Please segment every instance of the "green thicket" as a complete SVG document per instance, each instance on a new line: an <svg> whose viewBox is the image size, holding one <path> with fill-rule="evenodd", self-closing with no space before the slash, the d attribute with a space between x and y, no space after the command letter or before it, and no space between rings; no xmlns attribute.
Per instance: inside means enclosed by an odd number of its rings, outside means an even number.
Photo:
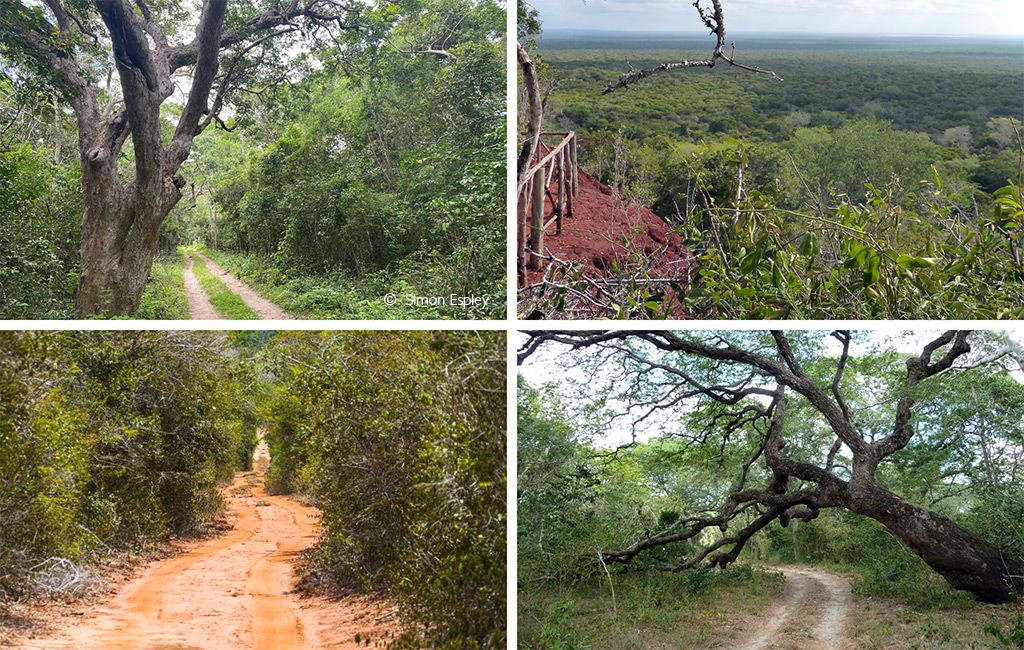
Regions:
<svg viewBox="0 0 1024 650"><path fill-rule="evenodd" d="M77 252L80 235L80 218L68 218L82 211L77 158L71 163L54 164L52 151L45 148L34 149L27 144L6 151L0 144L0 319L36 318L65 318L70 316L77 283ZM0 77L0 91L4 82Z"/></svg>
<svg viewBox="0 0 1024 650"><path fill-rule="evenodd" d="M237 123L243 137L216 133L196 145L201 151L198 161L219 219L216 247L257 260L242 267L259 281L296 286L295 293L316 293L316 300L298 307L317 316L352 317L360 307L348 292L355 285L358 296L376 299L389 292L399 295L475 295L491 297L489 308L468 314L457 308L444 312L441 317L488 316L501 312L504 293L505 125L504 11L493 2L450 2L434 1L402 3L366 13L377 40L355 33L340 50L319 53L323 69L250 105ZM213 245L208 205L197 205L186 218L185 238ZM395 47L431 38L448 31L443 54L397 52ZM391 318L421 317L414 311L388 313Z"/></svg>
<svg viewBox="0 0 1024 650"><path fill-rule="evenodd" d="M370 309L388 292L404 298L385 318L485 318L501 314L505 304L505 10L494 0L405 0L360 11L359 28L327 36L324 29L306 35L302 43L287 36L268 40L235 64L227 51L220 67L233 75L222 129L209 128L196 140L191 156L182 169L183 197L161 227L160 249L172 255L179 245L203 244L244 257L246 270L261 286L284 287L301 299L292 306L302 314L323 318L381 317ZM0 318L68 317L73 313L82 212L77 130L70 110L34 72L41 65L15 42L0 55ZM490 298L488 307L452 308L436 313L400 309L406 295L445 296L452 294ZM160 0L153 11L162 18L174 15L183 27L187 15L179 0ZM117 105L121 99L115 72L112 84L96 89L102 104ZM180 105L166 104L164 132L169 139ZM103 78L114 61L97 58L92 73ZM129 149L124 174L133 174Z"/></svg>
<svg viewBox="0 0 1024 650"><path fill-rule="evenodd" d="M624 550L667 529L682 518L715 514L743 472L750 486L767 484L771 476L751 460L764 443L755 427L714 427L725 408L679 397L672 408L645 418L639 404L627 412L625 380L613 380L619 360L603 357L600 366L583 366L583 355L543 360L547 373L563 377L536 388L519 378L517 518L520 636L528 647L585 647L593 637L588 626L605 626L613 619L632 630L648 618L650 604L624 606L640 579L636 574L651 574L648 595L669 604L668 594L683 587L695 592L719 579L726 586L731 580L699 566L676 573L670 571L719 537L717 530L704 530L699 536L643 551L626 565L600 563L599 553ZM966 373L954 373L920 388L913 419L915 440L880 464L875 478L887 489L964 525L1018 561L1024 557L1024 493L1020 490L1024 441L1021 423L1024 416L1024 387L1005 369L995 364ZM743 548L739 564L805 563L853 573L854 595L889 598L919 609L967 605L972 597L954 590L904 543L878 522L842 509L825 509L812 521L773 522ZM878 336L849 360L843 384L845 404L868 441L891 430L893 402L899 395L905 357ZM787 413L786 456L819 464L831 445L831 431L814 420L813 410L794 405ZM820 335L791 336L795 351L809 359L805 366L811 380L827 385L833 376L835 359L814 345ZM978 359L1002 344L998 335L986 334L973 339ZM705 385L714 385L715 366L709 364L688 370L711 373ZM836 469L842 477L849 461L839 451Z"/></svg>
<svg viewBox="0 0 1024 650"><path fill-rule="evenodd" d="M306 563L307 581L334 590L377 589L395 597L405 618L419 627L428 646L442 648L496 648L505 644L505 412L504 333L484 332L351 332L280 336L271 355L275 372L288 381L273 403L273 420L267 435L274 461L267 481L275 492L298 488L310 494L323 513L324 535Z"/></svg>
<svg viewBox="0 0 1024 650"><path fill-rule="evenodd" d="M16 598L45 591L44 585L62 584L60 573L70 573L70 566L84 567L111 553L135 552L173 535L196 534L222 507L216 484L228 479L255 444L242 425L252 418L239 393L244 374L225 352L225 337L210 333L142 332L5 332L0 334L0 409L0 599ZM67 590L90 585L65 584Z"/></svg>
<svg viewBox="0 0 1024 650"><path fill-rule="evenodd" d="M1021 214L1020 140L1014 128L1023 118L1018 94L1019 42L996 40L956 43L931 39L745 37L743 60L780 73L784 82L734 69L698 69L654 76L625 91L599 96L600 88L622 72L624 55L635 68L700 55L700 42L687 37L639 42L629 36L579 37L557 34L542 39L540 49L553 86L545 117L548 129L579 131L581 165L624 197L650 205L661 217L678 226L697 258L695 277L641 277L607 316L658 317L666 313L665 295L679 296L693 318L1019 318L1023 267L1018 233ZM566 291L551 296L571 301ZM586 291L583 281L571 285Z"/></svg>

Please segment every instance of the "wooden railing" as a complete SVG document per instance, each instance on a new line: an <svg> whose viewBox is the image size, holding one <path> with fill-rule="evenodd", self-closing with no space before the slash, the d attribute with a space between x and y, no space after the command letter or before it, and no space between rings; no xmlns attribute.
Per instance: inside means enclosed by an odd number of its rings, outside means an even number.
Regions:
<svg viewBox="0 0 1024 650"><path fill-rule="evenodd" d="M576 134L570 131L543 133L534 158L540 158L525 174L526 181L519 190L517 202L518 214L518 277L520 286L525 284L527 266L532 269L540 269L541 261L538 255L544 252L544 232L552 223L556 224L556 235L562 231L563 217L572 217L575 198L578 192L577 153ZM550 219L544 223L545 196L549 197L554 210ZM543 136L564 136L557 146L552 147L543 142Z"/></svg>

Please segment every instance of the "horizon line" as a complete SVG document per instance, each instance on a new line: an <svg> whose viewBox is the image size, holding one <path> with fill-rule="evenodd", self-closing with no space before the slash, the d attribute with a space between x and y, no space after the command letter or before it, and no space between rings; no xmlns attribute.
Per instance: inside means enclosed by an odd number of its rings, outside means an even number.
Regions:
<svg viewBox="0 0 1024 650"><path fill-rule="evenodd" d="M994 33L949 33L917 32L893 32L879 33L867 31L859 32L825 31L774 31L736 30L728 33L734 33L763 36L812 36L817 35L833 37L838 36L906 37L965 38L975 37L1019 39L1024 40L1024 33L1018 34ZM570 27L549 27L545 26L539 35L542 39L545 32L603 32L649 34L680 35L708 37L713 36L702 30L666 30L633 28L597 27L576 28Z"/></svg>

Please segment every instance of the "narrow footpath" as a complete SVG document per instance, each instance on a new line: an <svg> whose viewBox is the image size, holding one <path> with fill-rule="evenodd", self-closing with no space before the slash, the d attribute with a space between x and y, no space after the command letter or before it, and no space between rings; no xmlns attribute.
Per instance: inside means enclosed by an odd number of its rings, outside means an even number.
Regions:
<svg viewBox="0 0 1024 650"><path fill-rule="evenodd" d="M392 607L368 598L349 598L333 601L317 597L302 597L294 591L293 564L299 552L315 543L319 511L283 497L270 496L263 490L261 474L239 474L225 491L232 528L222 536L187 545L184 554L154 564L122 586L113 597L67 627L50 636L31 640L32 650L343 650L365 647L366 640L378 641L390 638L396 617Z"/></svg>

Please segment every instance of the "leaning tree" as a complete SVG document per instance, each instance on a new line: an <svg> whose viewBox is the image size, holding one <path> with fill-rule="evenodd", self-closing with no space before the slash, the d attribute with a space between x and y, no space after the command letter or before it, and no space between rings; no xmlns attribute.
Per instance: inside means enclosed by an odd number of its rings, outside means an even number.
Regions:
<svg viewBox="0 0 1024 650"><path fill-rule="evenodd" d="M191 152L193 140L213 123L223 126L220 116L232 91L253 80L260 66L278 66L286 53L279 43L283 34L312 36L357 28L359 5L335 0L261 0L257 2L203 0L196 16L196 3L177 0L5 0L0 5L0 56L14 62L17 77L34 79L51 88L72 108L77 122L84 205L76 308L80 316L99 314L131 314L137 308L156 253L161 223L181 197L185 181L179 171ZM173 112L161 110L171 98L184 102L169 133L161 128ZM103 84L106 72L116 70L120 92ZM194 35L175 38L183 24L195 24Z"/></svg>
<svg viewBox="0 0 1024 650"><path fill-rule="evenodd" d="M837 352L822 355L821 343L795 333L679 333L642 331L532 333L518 354L520 365L540 348L559 344L579 352L569 358L588 368L587 376L604 383L608 390L587 389L602 405L613 406L629 420L634 436L660 419L676 428L674 434L698 445L741 446L753 438L753 450L737 470L730 490L715 509L686 517L619 550L601 553L603 562L627 563L647 550L685 540L702 542L701 549L674 568L681 569L704 563L721 568L735 561L748 540L776 519L783 525L794 519L812 520L825 508L843 508L879 521L952 585L989 602L1012 601L1024 594L1024 565L964 526L894 492L881 481L880 465L898 460L901 450L920 442L928 426L926 414L918 412L928 395L938 395L948 403L984 367L1006 358L1024 370L1024 354L1012 344L972 353L971 333L949 331L924 345L918 354L907 356L884 401L864 405L854 399L864 388L864 377L848 377L855 335L845 331L832 332ZM1014 436L1005 443L1020 448L1019 421Z"/></svg>

